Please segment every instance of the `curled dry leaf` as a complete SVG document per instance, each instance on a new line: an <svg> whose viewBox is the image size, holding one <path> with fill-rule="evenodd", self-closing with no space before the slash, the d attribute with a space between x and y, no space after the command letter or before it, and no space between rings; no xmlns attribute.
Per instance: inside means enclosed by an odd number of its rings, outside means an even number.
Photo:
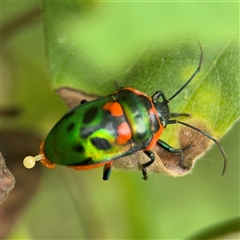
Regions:
<svg viewBox="0 0 240 240"><path fill-rule="evenodd" d="M85 99L85 100L90 101L95 99L99 97L97 96L92 96L85 94L82 92L69 88L59 88L61 89L57 89L56 92L58 94L69 109L72 109L80 104L81 101Z"/></svg>
<svg viewBox="0 0 240 240"><path fill-rule="evenodd" d="M180 148L184 148L193 143L193 146L185 150L182 157L183 161L182 163L180 154L174 154L170 153L157 145L154 147L153 151L155 155L155 162L146 169L150 172L161 173L168 174L172 176L182 176L188 173L190 173L196 161L200 156L204 154L206 150L210 148L211 144L211 141L201 134L197 132L192 129L187 128L181 125L177 134L176 135L179 139ZM114 162L113 166L117 168L121 168L135 170L141 170L141 164L150 160L142 152L138 152L134 154L126 157L120 158L115 161ZM208 132L206 128L203 124L196 122L191 123L198 128L202 129Z"/></svg>

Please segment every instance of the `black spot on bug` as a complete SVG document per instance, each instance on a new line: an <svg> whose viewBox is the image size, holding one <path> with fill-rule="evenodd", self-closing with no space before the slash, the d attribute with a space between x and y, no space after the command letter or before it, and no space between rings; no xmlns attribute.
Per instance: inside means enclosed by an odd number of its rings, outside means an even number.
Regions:
<svg viewBox="0 0 240 240"><path fill-rule="evenodd" d="M95 137L97 138L93 138L92 137L91 142L97 149L102 150L107 150L111 148L113 146L108 142L109 141L103 138L101 138Z"/></svg>
<svg viewBox="0 0 240 240"><path fill-rule="evenodd" d="M67 128L68 133L69 132L74 128L75 124L74 123L70 123Z"/></svg>
<svg viewBox="0 0 240 240"><path fill-rule="evenodd" d="M74 151L75 151L79 153L83 153L84 151L84 147L80 144L73 146Z"/></svg>
<svg viewBox="0 0 240 240"><path fill-rule="evenodd" d="M79 133L80 138L87 138L99 128L99 126L96 126L92 127L84 127L80 128Z"/></svg>
<svg viewBox="0 0 240 240"><path fill-rule="evenodd" d="M77 109L74 109L65 114L61 120L62 122L66 120L64 119L68 119L75 114L75 110Z"/></svg>
<svg viewBox="0 0 240 240"><path fill-rule="evenodd" d="M98 108L96 107L89 109L85 114L83 118L83 122L84 124L88 124L93 121L93 120L97 114L98 110Z"/></svg>

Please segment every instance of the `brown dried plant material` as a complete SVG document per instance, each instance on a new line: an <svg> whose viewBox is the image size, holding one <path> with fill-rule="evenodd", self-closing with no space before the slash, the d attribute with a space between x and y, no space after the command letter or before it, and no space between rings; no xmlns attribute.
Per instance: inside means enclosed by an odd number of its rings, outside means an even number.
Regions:
<svg viewBox="0 0 240 240"><path fill-rule="evenodd" d="M0 153L0 204L2 204L4 200L5 200L12 189L14 188L15 184L15 179L7 167L4 159L1 152Z"/></svg>
<svg viewBox="0 0 240 240"><path fill-rule="evenodd" d="M69 109L72 109L80 104L81 101L84 100L91 101L97 98L98 98L98 96L94 96L88 95L73 89L69 88L59 88L61 89L57 89L56 92L58 94Z"/></svg>

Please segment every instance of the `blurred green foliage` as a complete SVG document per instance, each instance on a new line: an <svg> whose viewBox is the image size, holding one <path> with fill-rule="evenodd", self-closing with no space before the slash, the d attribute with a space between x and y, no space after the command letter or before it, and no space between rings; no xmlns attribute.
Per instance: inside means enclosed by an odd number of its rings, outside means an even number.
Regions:
<svg viewBox="0 0 240 240"><path fill-rule="evenodd" d="M221 157L216 146L200 159L192 174L182 178L175 178L152 174L147 182L142 181L140 172L114 171L108 183L101 180L101 169L78 172L62 167L44 171L39 190L27 207L17 226L13 230L9 239L162 239L182 239L212 224L239 216L239 123L237 123L220 142L228 156L228 168L225 176L221 178ZM206 54L212 51L216 53L229 39L233 32L238 30L238 3L196 2L175 3L159 2L143 3L131 2L101 2L78 3L82 13L76 26L71 26L68 19L65 23L69 27L68 32L75 32L74 28L81 28L78 37L67 39L72 45L81 43L82 49L77 52L68 52L76 61L76 79L78 79L78 68L82 68L93 75L84 81L94 78L97 89L101 86L102 93L112 92L111 83L134 62L138 54L151 45L166 44L176 38L197 37L205 48ZM2 121L3 128L33 130L42 135L42 139L66 110L58 98L50 89L50 85L47 79L44 52L48 56L49 76L51 80L57 79L52 73L57 73L58 69L51 69L51 59L46 51L56 51L55 47L66 53L70 49L64 47L65 42L63 26L59 25L59 33L58 44L46 45L46 50L43 41L48 34L43 35L42 21L38 21L19 29L4 39L2 56L7 67L3 69L1 91L5 93L1 103L3 107L15 104L23 107L23 113L17 120ZM39 6L37 2L2 2L3 25L20 13L27 12ZM61 19L74 12L72 21L78 19L78 8L62 7L60 2L51 5L47 0L44 4L45 15L52 8L59 8L63 9L51 24L62 24ZM64 81L67 76L62 70L64 65L59 62L60 73ZM63 86L64 82L51 82L53 88ZM239 111L238 105L231 111ZM82 90L88 91L87 83ZM169 69L169 79L172 71L177 69ZM99 79L105 82L99 85ZM198 58L193 55L193 61ZM233 67L229 61L229 68ZM238 95L235 102L239 102Z"/></svg>

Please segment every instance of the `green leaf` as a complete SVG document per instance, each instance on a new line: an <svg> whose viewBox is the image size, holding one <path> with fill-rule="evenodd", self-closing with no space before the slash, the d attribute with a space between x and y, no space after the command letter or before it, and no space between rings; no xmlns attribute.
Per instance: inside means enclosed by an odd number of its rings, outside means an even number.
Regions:
<svg viewBox="0 0 240 240"><path fill-rule="evenodd" d="M174 46L178 41L185 42L186 40L185 36L192 36L193 41L197 37L201 40L205 36L206 26L209 20L203 18L200 10L196 13L189 13L189 18L194 17L201 16L202 25L198 29L199 34L190 34L185 32L189 29L182 30L180 35L177 30L179 25L175 24L171 24L172 28L169 32L169 27L166 22L172 23L171 14L175 14L176 8L170 8L171 4L167 8L172 12L166 12L163 6L158 4L136 3L112 3L90 2L79 2L75 1L67 2L59 2L43 1L44 13L44 26L46 53L51 84L54 89L61 87L71 87L82 91L89 94L100 95L107 94L114 90L113 81L118 81L120 76L136 62L136 57L146 49L161 48L166 48L166 44ZM167 77L163 82L172 81L174 76L169 75L170 69L177 69L177 65L178 60L175 58L173 64L167 59L164 59L170 64L165 64ZM224 36L219 36L219 32L214 32L211 28L212 34L209 38L216 48L216 43L213 39L220 43L219 38L224 42L231 32L231 28ZM194 45L194 52L188 51L184 55L190 62L194 57L199 58L194 55L198 50L198 47ZM236 26L231 22L234 20L228 16L229 25ZM141 14L143 10L147 17L142 18ZM158 82L161 87L161 83L157 77L153 82ZM183 3L178 10L185 8ZM177 47L173 50L180 53ZM159 16L165 20L163 24ZM133 84L135 79L127 83ZM205 45L205 41L200 43ZM201 10L205 12L206 8ZM212 14L212 18L216 17ZM196 6L201 9L199 5Z"/></svg>
<svg viewBox="0 0 240 240"><path fill-rule="evenodd" d="M187 240L194 240L213 239L237 239L239 238L240 228L240 219L238 218L234 218L214 225L206 228L198 233L187 238Z"/></svg>

